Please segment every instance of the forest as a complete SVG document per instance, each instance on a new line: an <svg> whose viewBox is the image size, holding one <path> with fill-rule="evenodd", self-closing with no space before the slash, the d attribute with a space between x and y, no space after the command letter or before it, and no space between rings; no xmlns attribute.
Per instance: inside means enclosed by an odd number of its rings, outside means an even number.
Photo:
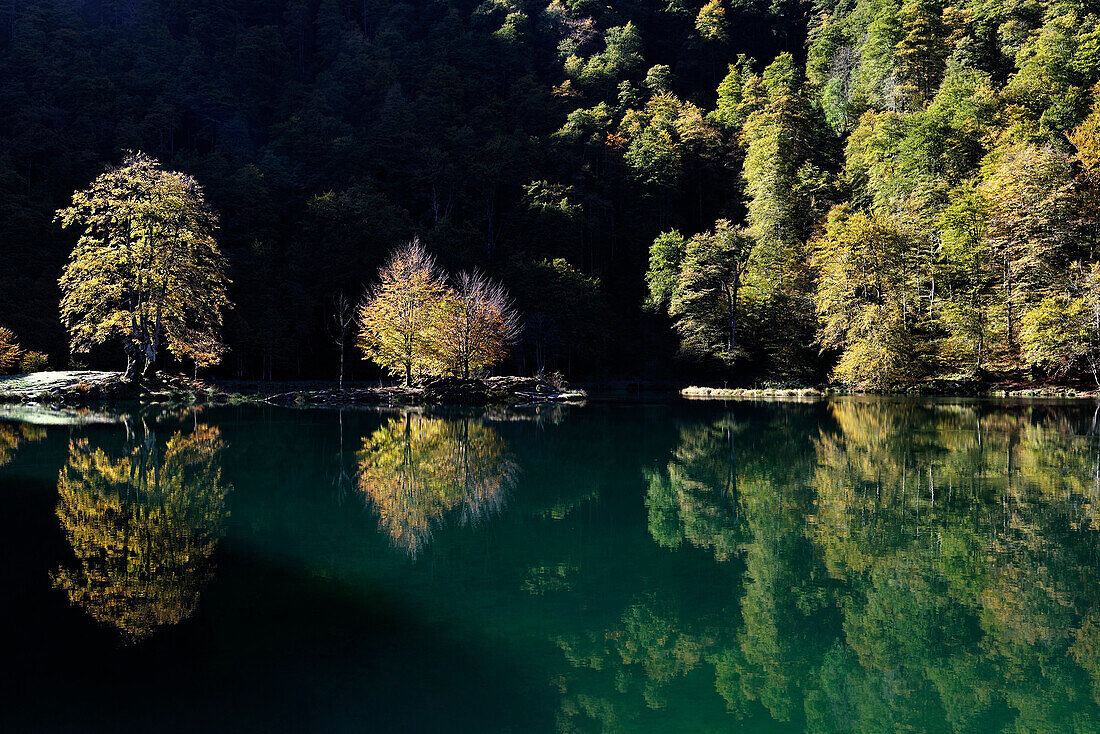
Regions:
<svg viewBox="0 0 1100 734"><path fill-rule="evenodd" d="M678 376L750 384L766 381L887 388L937 378L994 379L1015 375L1094 380L1100 367L1100 198L1100 4L1043 0L814 0L628 0L623 2L492 0L192 0L7 0L0 8L0 325L52 367L121 366L117 349L72 356L61 313L60 277L76 245L76 234L57 225L54 214L103 170L139 150L199 183L218 222L216 238L226 264L224 352L211 374L248 379L335 378L343 360L329 328L342 302L359 300L395 247L417 238L446 271L482 271L512 294L523 328L502 371L560 371L577 378ZM379 369L355 358L347 365L350 379L375 379Z"/></svg>

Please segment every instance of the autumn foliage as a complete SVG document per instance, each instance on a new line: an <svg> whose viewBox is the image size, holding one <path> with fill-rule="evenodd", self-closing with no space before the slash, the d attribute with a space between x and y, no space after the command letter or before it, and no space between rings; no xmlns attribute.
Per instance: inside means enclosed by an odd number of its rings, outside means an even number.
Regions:
<svg viewBox="0 0 1100 734"><path fill-rule="evenodd" d="M518 472L518 467L506 444L492 428L477 420L445 420L406 413L403 417L393 419L364 440L359 459L358 487L378 516L380 527L397 547L415 557L432 536L433 530L449 520L461 525L474 524L500 510Z"/></svg>
<svg viewBox="0 0 1100 734"><path fill-rule="evenodd" d="M179 359L188 358L198 365L216 365L224 351L220 338L224 310L229 308L227 266L213 237L218 219L206 204L201 186L188 175L163 169L157 161L140 152L128 153L121 165L98 176L88 189L74 193L71 206L57 211L57 219L65 225L84 229L60 280L62 291L61 312L75 352L87 352L93 345L120 340L127 356L127 375L151 372L163 347Z"/></svg>
<svg viewBox="0 0 1100 734"><path fill-rule="evenodd" d="M19 360L22 351L16 341L15 335L9 330L0 326L0 375L8 372Z"/></svg>
<svg viewBox="0 0 1100 734"><path fill-rule="evenodd" d="M460 273L451 283L444 272L419 241L415 239L393 252L360 307L359 316L360 327L359 344L366 357L403 378L410 385L414 374L470 376L488 368L504 359L520 334L520 320L505 289L477 271Z"/></svg>

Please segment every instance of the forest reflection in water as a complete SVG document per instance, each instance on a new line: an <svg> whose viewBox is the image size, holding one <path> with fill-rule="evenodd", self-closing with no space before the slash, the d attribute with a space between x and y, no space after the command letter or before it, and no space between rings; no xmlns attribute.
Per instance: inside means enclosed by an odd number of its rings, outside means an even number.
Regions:
<svg viewBox="0 0 1100 734"><path fill-rule="evenodd" d="M658 612L634 604L624 612L620 627L607 630L599 652L570 656L615 668L635 662L646 701L661 700L654 691L673 678L709 663L715 685L733 714L743 715L758 703L778 722L800 722L811 731L957 730L1092 731L1100 729L1100 598L1096 581L1100 519L1100 452L1093 424L1051 411L972 405L840 400L829 402L829 417L803 438L802 425L779 419L763 426L727 415L708 423L684 425L668 461L649 473L647 504L651 535L664 547L687 544L711 551L717 560L744 559L739 596L740 625L731 625L719 615Z"/></svg>
<svg viewBox="0 0 1100 734"><path fill-rule="evenodd" d="M65 558L38 572L63 603L98 621L129 649L140 650L171 626L180 647L156 648L166 667L186 661L205 676L225 666L223 707L251 675L262 690L289 690L312 700L341 685L353 685L356 701L330 730L355 730L354 712L384 710L407 730L503 730L578 732L713 731L1100 731L1100 447L1093 405L839 398L805 404L751 403L590 407L548 413L424 411L209 411L146 424L136 417L115 428L45 429L0 422L0 473L50 465L51 522L66 544ZM305 683L283 653L324 656ZM432 687L387 681L402 668L439 676ZM273 655L236 669L238 638ZM440 643L422 644L437 631L460 651L440 656ZM264 729L290 730L274 712ZM256 610L278 610L256 628ZM447 688L458 692L451 703L436 705Z"/></svg>

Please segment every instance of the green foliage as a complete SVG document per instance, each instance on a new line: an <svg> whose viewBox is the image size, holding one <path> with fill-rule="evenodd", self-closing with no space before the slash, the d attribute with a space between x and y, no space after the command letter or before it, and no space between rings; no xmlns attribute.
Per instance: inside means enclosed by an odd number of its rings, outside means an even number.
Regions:
<svg viewBox="0 0 1100 734"><path fill-rule="evenodd" d="M1061 375L1073 368L1082 368L1090 372L1100 386L1100 263L1094 263L1087 268L1077 264L1071 269L1070 292L1048 296L1021 316L1020 339L1024 358L1030 364L1043 366Z"/></svg>
<svg viewBox="0 0 1100 734"><path fill-rule="evenodd" d="M987 349L995 336L993 319L999 304L996 279L991 259L992 254L985 236L988 218L988 202L972 187L963 187L953 193L951 202L939 219L942 248L941 278L954 297L944 300L940 313L944 326L951 335L946 346L946 360L964 370L968 369L981 370L988 359Z"/></svg>
<svg viewBox="0 0 1100 734"><path fill-rule="evenodd" d="M750 265L755 243L743 228L734 227L728 220L718 220L713 231L694 236L686 241L676 232L664 233L655 240L650 251L650 267L647 277L650 293L648 303L652 308L666 309L680 336L682 353L696 358L713 356L726 363L733 363L738 356L737 325L743 309L743 291L745 274Z"/></svg>
<svg viewBox="0 0 1100 734"><path fill-rule="evenodd" d="M1025 315L1038 308L1027 337L1058 339L1034 319L1080 297L1079 276L1098 260L1098 126L1093 88L1100 80L1100 15L1081 2L860 0L803 7L786 0L769 5L650 0L611 5L590 0L557 1L544 8L509 0L454 6L419 0L400 5L258 0L247 12L217 13L201 4L184 14L148 0L86 13L58 0L33 0L13 7L0 39L0 77L9 80L0 108L0 320L35 346L59 355L67 341L56 317L56 277L73 245L48 219L119 148L144 149L203 184L211 209L220 212L221 296L195 310L213 315L233 296L234 311L163 335L176 357L214 363L225 346L235 358L221 369L243 376L305 376L333 360L322 331L333 292L355 293L372 277L390 244L419 234L453 270L481 268L517 293L536 283L576 295L583 307L553 305L539 293L524 294L542 337L516 345L520 364L633 371L643 362L661 368L684 333L653 333L660 323L639 316L644 279L659 311L671 306L671 262L651 268L650 244L663 232L680 232L686 244L721 218L747 227L754 241L736 375L716 365L715 378L824 379L836 351L818 355L811 347L827 328L813 304L818 287L808 248L838 203L906 232L909 306L926 347L908 355L914 375L939 375L1020 369L1048 351L1023 338ZM69 333L80 349L130 332L105 313L88 317L104 329ZM608 331L622 337L614 354L596 355ZM1075 376L1085 359L1055 359ZM804 68L785 50L807 48ZM150 350L130 344L134 364ZM565 344L573 331L590 342ZM79 313L62 314L75 329Z"/></svg>
<svg viewBox="0 0 1100 734"><path fill-rule="evenodd" d="M883 388L909 381L921 375L913 373L913 364L918 348L914 324L917 318L917 306L911 286L911 264L908 259L913 249L909 238L892 223L841 207L831 211L825 233L814 241L811 264L819 274L814 302L822 322L820 340L823 348L839 350L840 356L832 376L839 381L853 386Z"/></svg>
<svg viewBox="0 0 1100 734"><path fill-rule="evenodd" d="M700 10L695 21L696 30L703 39L710 41L725 41L728 37L727 22L725 8L720 0L709 0Z"/></svg>
<svg viewBox="0 0 1100 734"><path fill-rule="evenodd" d="M793 59L789 54L783 54L767 67L762 77L765 99L763 106L751 113L745 121L742 137L746 150L743 172L750 230L761 249L760 263L768 272L762 276L778 284L797 275L805 238L813 221L816 167L821 152L817 145L815 114L801 86Z"/></svg>
<svg viewBox="0 0 1100 734"><path fill-rule="evenodd" d="M575 360L595 362L616 344L616 337L611 327L612 318L605 295L597 278L582 273L562 258L534 263L514 263L508 280L517 284L515 291L518 308L525 314L524 339L534 360L535 371L546 372L563 366L568 373Z"/></svg>

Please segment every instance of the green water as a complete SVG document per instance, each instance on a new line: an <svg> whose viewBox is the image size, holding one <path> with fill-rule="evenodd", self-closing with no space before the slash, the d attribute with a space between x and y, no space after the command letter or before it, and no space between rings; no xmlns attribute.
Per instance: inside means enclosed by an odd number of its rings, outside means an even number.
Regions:
<svg viewBox="0 0 1100 734"><path fill-rule="evenodd" d="M1100 449L1094 405L1085 403L929 402L838 399L808 403L688 403L575 407L512 412L416 413L241 408L123 417L115 424L60 427L0 422L0 478L4 646L0 651L0 729L7 731L164 732L686 732L1100 731Z"/></svg>

